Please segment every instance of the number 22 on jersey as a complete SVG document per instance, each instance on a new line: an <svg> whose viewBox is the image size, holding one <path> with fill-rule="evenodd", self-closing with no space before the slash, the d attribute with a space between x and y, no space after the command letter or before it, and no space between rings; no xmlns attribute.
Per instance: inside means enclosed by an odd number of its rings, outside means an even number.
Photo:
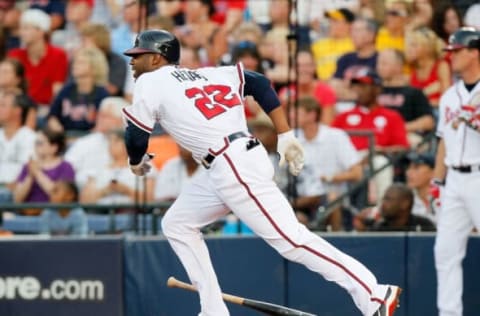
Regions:
<svg viewBox="0 0 480 316"><path fill-rule="evenodd" d="M228 109L242 104L240 97L232 91L231 87L224 85L209 84L202 87L196 87L190 88L185 91L185 95L190 99L194 99L194 104L199 111L209 120L223 113Z"/></svg>

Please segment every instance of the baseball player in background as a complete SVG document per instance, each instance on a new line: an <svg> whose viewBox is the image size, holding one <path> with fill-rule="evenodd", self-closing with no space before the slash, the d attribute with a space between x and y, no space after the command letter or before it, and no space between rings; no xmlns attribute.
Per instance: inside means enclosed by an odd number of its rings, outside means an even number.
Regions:
<svg viewBox="0 0 480 316"><path fill-rule="evenodd" d="M439 120L437 130L437 134L439 138L434 175L433 187L444 184L441 194L441 209L438 215L437 232L434 250L438 282L437 301L440 316L462 316L462 302L463 280L462 261L465 255L468 237L474 227L480 230L480 198L478 194L480 185L480 32L473 28L463 27L450 36L446 50L452 53L452 68L461 78L442 95L439 107Z"/></svg>
<svg viewBox="0 0 480 316"><path fill-rule="evenodd" d="M127 146L131 170L137 175L145 175L150 169L149 156L146 152L149 136L156 121L183 147L191 151L195 160L203 165L206 170L185 186L162 220L163 232L182 263L192 283L199 291L201 310L200 316L228 316L229 312L221 296L221 291L200 229L226 215L230 210L285 258L300 263L346 289L363 315L393 315L398 303L398 297L401 291L398 286L378 284L374 275L362 264L337 249L299 223L290 205L273 181L273 168L265 148L248 132L243 103L244 96L252 95L271 119L278 134L277 150L281 157L280 164L287 163L292 174L298 175L304 164L303 150L289 126L279 101L268 79L257 73L244 70L241 64L214 68L186 69L177 66L180 53L179 41L171 33L161 30L150 30L139 33L133 47L124 53L132 58L130 63L136 80L132 105L123 109L127 122L125 141Z"/></svg>

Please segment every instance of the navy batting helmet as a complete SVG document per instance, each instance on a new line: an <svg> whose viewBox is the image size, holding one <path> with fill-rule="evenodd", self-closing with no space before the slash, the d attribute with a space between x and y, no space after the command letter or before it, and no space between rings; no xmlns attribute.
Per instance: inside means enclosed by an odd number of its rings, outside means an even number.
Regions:
<svg viewBox="0 0 480 316"><path fill-rule="evenodd" d="M480 50L480 31L479 31L472 27L462 27L451 35L449 38L448 43L444 50L451 51L463 48L475 48Z"/></svg>
<svg viewBox="0 0 480 316"><path fill-rule="evenodd" d="M148 30L140 33L137 37L135 41L134 47L124 52L123 54L131 57L135 55L147 53L157 53L164 57L169 63L177 64L179 60L180 54L180 45L178 39L174 35L167 31L163 30Z"/></svg>

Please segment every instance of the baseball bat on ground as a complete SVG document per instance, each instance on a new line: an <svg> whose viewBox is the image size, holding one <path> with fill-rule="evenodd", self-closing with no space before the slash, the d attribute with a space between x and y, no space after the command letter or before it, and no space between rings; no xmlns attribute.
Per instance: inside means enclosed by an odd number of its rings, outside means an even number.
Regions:
<svg viewBox="0 0 480 316"><path fill-rule="evenodd" d="M270 315L283 316L316 316L316 315L289 308L284 306L278 305L273 304L261 301L249 299L233 295L221 293L224 301L248 307ZM169 277L167 284L170 287L175 287L196 292L197 290L193 285L178 280L173 277Z"/></svg>

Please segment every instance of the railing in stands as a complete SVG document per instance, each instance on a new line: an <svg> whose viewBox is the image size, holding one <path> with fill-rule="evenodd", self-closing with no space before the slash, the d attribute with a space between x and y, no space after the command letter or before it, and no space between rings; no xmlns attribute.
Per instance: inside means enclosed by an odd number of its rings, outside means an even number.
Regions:
<svg viewBox="0 0 480 316"><path fill-rule="evenodd" d="M324 205L319 207L315 219L309 224L309 228L313 230L318 230L322 228L324 222L332 213L339 204L343 203L344 200L352 196L357 191L366 185L376 175L385 169L393 165L406 157L407 154L412 151L416 151L428 145L429 147L436 146L431 143L435 140L435 136L434 132L426 134L420 143L408 151L398 153L397 155L389 157L390 158L387 163L376 169L373 166L373 157L375 153L375 142L373 132L369 131L348 131L348 135L364 135L369 137L369 146L368 161L369 169L363 179L350 186L348 190L333 200Z"/></svg>
<svg viewBox="0 0 480 316"><path fill-rule="evenodd" d="M156 202L154 203L110 204L106 205L73 203L0 203L0 213L7 211L17 213L24 209L37 209L41 210L46 209L72 209L80 207L86 211L86 213L97 211L104 211L103 213L110 216L110 232L116 232L116 226L115 216L118 210L125 209L133 210L131 212L134 221L132 230L136 234L146 235L147 231L149 231L147 225L147 219L146 215L150 215L152 217L150 230L155 235L159 233L158 223L157 219L164 214L171 204L170 202ZM145 221L140 225L139 221Z"/></svg>

